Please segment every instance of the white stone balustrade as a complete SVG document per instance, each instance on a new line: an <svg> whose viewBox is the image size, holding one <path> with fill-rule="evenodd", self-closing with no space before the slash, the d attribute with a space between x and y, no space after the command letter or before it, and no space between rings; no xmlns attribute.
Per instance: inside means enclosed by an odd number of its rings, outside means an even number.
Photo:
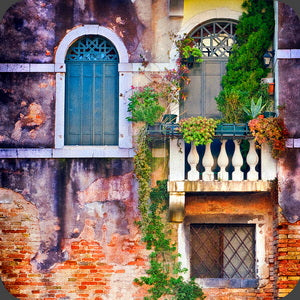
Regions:
<svg viewBox="0 0 300 300"><path fill-rule="evenodd" d="M227 146L228 140L221 140L221 146L217 143L212 146L208 144L204 147L196 147L193 143L189 152L185 154L185 142L181 139L170 140L169 180L168 185L169 195L169 217L172 222L182 222L185 215L185 192L236 192L269 191L270 187L270 181L276 178L277 173L276 166L276 162L271 155L269 146L265 143L259 152L256 150L254 140L249 140L249 149L243 159L240 144L241 140L234 140ZM241 167L246 164L247 168L242 171ZM185 169L188 165L188 170Z"/></svg>
<svg viewBox="0 0 300 300"><path fill-rule="evenodd" d="M198 181L196 180L210 181L217 180L222 181L226 181L230 180L235 181L241 181L246 180L250 181L265 180L273 180L276 176L276 161L271 156L268 144L262 146L260 158L256 149L254 140L249 140L249 150L244 160L242 157L240 145L240 140L234 140L233 143L234 147L232 157L227 153L226 146L227 140L221 140L221 146L216 158L214 158L211 149L211 144L207 144L205 147L204 156L200 157L196 147L193 143L187 157L187 164L190 170L188 171L186 180L191 181ZM245 162L248 166L248 171L244 173L241 168ZM201 175L200 169L200 165L202 165L204 170ZM217 162L218 172L216 170L215 160ZM231 172L229 172L229 166L231 166ZM172 156L170 159L170 164L172 161ZM258 165L260 161L260 166Z"/></svg>
<svg viewBox="0 0 300 300"><path fill-rule="evenodd" d="M219 167L220 165L220 170L218 173L218 180L228 180L229 178L228 172L226 170L227 165L228 167L229 160L226 151L226 144L227 140L222 140L222 143L220 153L217 160Z"/></svg>
<svg viewBox="0 0 300 300"><path fill-rule="evenodd" d="M243 159L240 148L240 141L242 140L234 140L235 150L234 148L234 153L232 159L232 163L234 167L234 170L232 174L232 180L235 181L242 181L244 177L244 175L242 171L241 172L241 168L243 164Z"/></svg>

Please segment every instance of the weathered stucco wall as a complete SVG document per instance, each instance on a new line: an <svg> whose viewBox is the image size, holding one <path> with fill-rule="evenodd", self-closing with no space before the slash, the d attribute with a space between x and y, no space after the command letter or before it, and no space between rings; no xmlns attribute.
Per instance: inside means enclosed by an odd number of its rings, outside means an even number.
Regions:
<svg viewBox="0 0 300 300"><path fill-rule="evenodd" d="M279 27L278 34L278 49L300 49L300 26L299 17L296 13L294 9L290 6L286 4L281 1L278 1L278 29Z"/></svg>
<svg viewBox="0 0 300 300"><path fill-rule="evenodd" d="M278 59L278 74L279 96L278 94L279 103L283 108L283 115L291 137L297 138L300 137L300 126L299 122L300 104L300 84L299 80L300 74L300 59ZM278 6L278 49L300 49L300 21L294 10L289 6L279 1Z"/></svg>
<svg viewBox="0 0 300 300"><path fill-rule="evenodd" d="M134 5L130 0L121 1L117 0L111 1L107 0L103 1L60 0L46 1L25 0L11 7L4 16L2 24L0 26L0 38L3 41L0 46L0 61L5 62L53 62L54 58L55 49L61 40L69 30L81 24L99 24L111 29L117 33L123 41L133 59L138 59L138 52L143 52L141 44L141 38L145 27L139 19L138 19Z"/></svg>
<svg viewBox="0 0 300 300"><path fill-rule="evenodd" d="M0 128L0 147L54 147L54 136L55 82L55 75L44 73L0 73L0 113L1 117Z"/></svg>
<svg viewBox="0 0 300 300"><path fill-rule="evenodd" d="M300 137L300 125L299 121L300 109L300 59L278 59L278 83L279 96L278 94L279 103L282 107L282 115L289 131L290 137L296 139ZM282 209L283 214L289 222L295 222L300 220L300 175L299 171L300 161L300 153L299 148L289 149L285 156L280 160L278 166L279 192L279 204ZM278 21L279 25L278 38L278 47L281 49L300 49L300 21L294 10L286 4L279 2L278 13Z"/></svg>
<svg viewBox="0 0 300 300"><path fill-rule="evenodd" d="M0 275L8 290L20 299L58 299L62 300L81 299L124 299L142 300L146 290L133 284L133 279L145 273L148 254L141 240L140 232L134 221L138 220L136 185L133 175L133 163L131 159L4 159L0 160ZM184 18L168 16L168 0L89 0L24 0L9 9L0 25L0 61L8 63L54 63L55 52L59 43L69 31L83 24L96 24L111 29L122 39L129 53L130 62L142 62L143 58L151 62L169 62L168 51L173 47L168 32L177 32L195 16L201 14L202 18L210 18L211 14L206 12L226 7L232 11L241 12L240 0L197 1L185 0ZM290 291L299 279L299 222L295 223L300 215L299 206L300 176L299 172L300 154L298 150L289 150L286 157L281 160L279 166L279 203L286 219L282 218L272 228L273 216L273 203L267 193L248 197L244 194L223 196L209 195L196 200L190 195L187 199L186 213L188 217L227 220L231 217L235 220L262 218L264 225L266 255L263 269L264 281L260 289L205 289L208 299L272 299L277 293L275 283L279 282L279 296L283 297ZM55 90L55 73L0 73L0 147L24 147L47 148L54 146ZM285 120L293 137L299 137L300 132L298 119L300 103L299 60L279 60L279 103L285 107ZM279 2L279 49L300 48L299 21L288 7ZM153 181L168 177L166 149L156 149L154 164L156 169L152 175ZM137 71L133 77L133 85L141 85L147 79ZM276 278L276 268L280 271ZM174 233L174 241L178 238Z"/></svg>
<svg viewBox="0 0 300 300"><path fill-rule="evenodd" d="M11 160L0 161L1 176L0 203L1 240L0 244L1 278L8 290L21 299L47 299L53 297L57 299L74 299L82 294L86 294L85 299L101 299L141 299L135 295L139 289L133 285L133 279L143 274L147 257L147 253L140 239L140 233L135 223L139 218L135 192L135 182L132 171L132 160L106 159L57 160Z"/></svg>

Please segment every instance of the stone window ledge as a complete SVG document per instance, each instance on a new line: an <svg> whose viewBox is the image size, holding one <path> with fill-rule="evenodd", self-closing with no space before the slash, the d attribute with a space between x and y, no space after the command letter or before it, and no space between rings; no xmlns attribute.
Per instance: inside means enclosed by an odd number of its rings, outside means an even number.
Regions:
<svg viewBox="0 0 300 300"><path fill-rule="evenodd" d="M23 148L0 148L0 158L132 158L134 155L134 150L131 148L120 148L117 146L66 146L59 149L53 149Z"/></svg>
<svg viewBox="0 0 300 300"><path fill-rule="evenodd" d="M201 287L206 288L257 288L258 286L258 279L244 279L234 278L230 279L220 278L198 278L195 280Z"/></svg>

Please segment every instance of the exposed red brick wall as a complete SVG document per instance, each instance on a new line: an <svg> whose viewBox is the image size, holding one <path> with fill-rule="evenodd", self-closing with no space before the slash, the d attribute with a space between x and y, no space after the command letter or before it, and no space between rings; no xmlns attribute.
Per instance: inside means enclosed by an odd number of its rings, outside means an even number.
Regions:
<svg viewBox="0 0 300 300"><path fill-rule="evenodd" d="M284 218L279 209L278 216L277 236L278 240L278 251L276 256L277 274L277 292L278 298L282 298L288 295L295 287L300 279L300 221L294 223L290 223Z"/></svg>
<svg viewBox="0 0 300 300"><path fill-rule="evenodd" d="M140 235L137 228L133 228L134 219L130 225L130 230L128 235L113 234L111 239L107 242L94 240L92 232L94 223L88 221L83 232L75 239L65 239L62 248L67 256L65 261L54 265L48 272L42 273L36 270L30 260L36 255L41 243L38 210L33 204L25 200L22 195L7 189L0 189L0 272L1 278L9 292L21 300L58 300L74 299L78 300L123 299L141 300L146 293L144 289L133 283L134 278L144 275L147 262L147 253L144 245L140 241Z"/></svg>

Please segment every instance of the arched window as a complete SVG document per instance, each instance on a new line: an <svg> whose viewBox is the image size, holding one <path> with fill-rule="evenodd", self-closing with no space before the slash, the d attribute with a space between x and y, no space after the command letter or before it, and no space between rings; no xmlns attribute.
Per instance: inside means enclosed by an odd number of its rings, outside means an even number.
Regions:
<svg viewBox="0 0 300 300"><path fill-rule="evenodd" d="M194 64L194 65L189 74L191 81L190 85L186 88L187 99L181 107L181 112L184 117L195 116L199 115L209 117L218 117L220 114L217 109L215 98L218 95L221 88L221 80L226 70L226 65L230 52L235 40L236 21L228 20L213 20L205 23L195 28L189 35L194 38L197 45L203 54L203 62Z"/></svg>
<svg viewBox="0 0 300 300"><path fill-rule="evenodd" d="M67 53L65 61L66 65L66 81L65 85L66 89L65 102L65 122L64 145L118 145L119 129L118 121L119 117L119 77L118 68L119 58L117 50L111 42L103 36L95 35L88 35L80 38L72 44Z"/></svg>

